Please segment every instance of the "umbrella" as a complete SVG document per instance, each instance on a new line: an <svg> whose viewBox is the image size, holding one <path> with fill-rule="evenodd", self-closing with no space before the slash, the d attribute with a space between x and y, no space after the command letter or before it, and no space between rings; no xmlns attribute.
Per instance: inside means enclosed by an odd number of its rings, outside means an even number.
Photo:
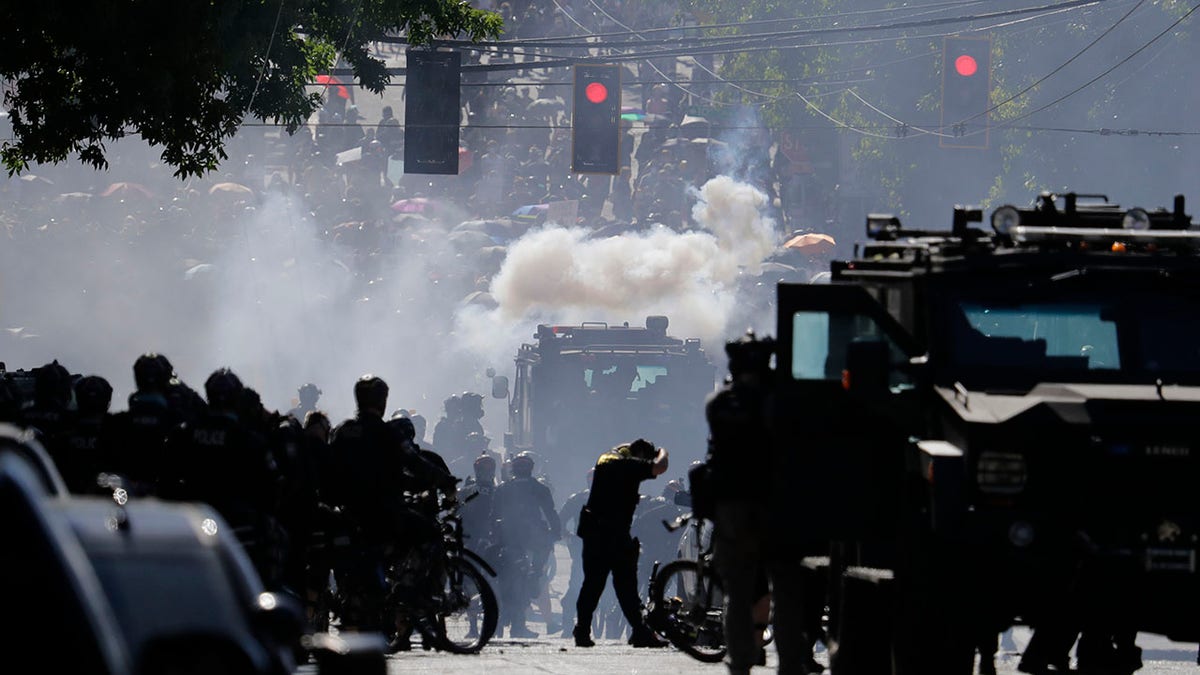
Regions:
<svg viewBox="0 0 1200 675"><path fill-rule="evenodd" d="M243 195L253 197L254 193L252 189L244 185L233 182L223 182L215 184L208 189L208 194L213 195L221 193L227 194L232 196Z"/></svg>
<svg viewBox="0 0 1200 675"><path fill-rule="evenodd" d="M42 176L31 174L20 175L19 179L26 184L34 184L46 186L54 185L53 181Z"/></svg>
<svg viewBox="0 0 1200 675"><path fill-rule="evenodd" d="M332 86L336 95L340 98L350 100L352 97L347 87L343 86L340 81L335 76L329 75L318 75L316 78L316 84L325 85L327 89Z"/></svg>
<svg viewBox="0 0 1200 675"><path fill-rule="evenodd" d="M137 183L127 182L116 182L108 186L100 195L102 197L116 197L120 198L137 197L148 199L154 198L154 194L147 188L143 185Z"/></svg>
<svg viewBox="0 0 1200 675"><path fill-rule="evenodd" d="M549 206L548 204L533 204L521 206L512 213L513 216L522 217L536 217L544 214L548 210Z"/></svg>
<svg viewBox="0 0 1200 675"><path fill-rule="evenodd" d="M426 225L431 222L428 218L418 213L406 213L402 212L393 216L392 220L398 227L407 228Z"/></svg>
<svg viewBox="0 0 1200 675"><path fill-rule="evenodd" d="M85 202L91 199L92 194L85 192L69 192L59 194L54 201L59 204Z"/></svg>
<svg viewBox="0 0 1200 675"><path fill-rule="evenodd" d="M784 244L785 249L814 253L818 253L830 250L836 245L835 239L831 236L827 234L817 233L804 233L793 237Z"/></svg>
<svg viewBox="0 0 1200 675"><path fill-rule="evenodd" d="M391 206L392 210L398 213L427 213L432 211L436 208L437 203L430 199L422 197L413 197L415 198L403 199L394 202Z"/></svg>
<svg viewBox="0 0 1200 675"><path fill-rule="evenodd" d="M496 242L484 232L466 230L451 233L446 237L455 247L464 252L469 250L495 246Z"/></svg>
<svg viewBox="0 0 1200 675"><path fill-rule="evenodd" d="M461 304L465 306L474 305L481 306L488 309L494 309L499 306L492 295L485 291L475 291L465 296Z"/></svg>

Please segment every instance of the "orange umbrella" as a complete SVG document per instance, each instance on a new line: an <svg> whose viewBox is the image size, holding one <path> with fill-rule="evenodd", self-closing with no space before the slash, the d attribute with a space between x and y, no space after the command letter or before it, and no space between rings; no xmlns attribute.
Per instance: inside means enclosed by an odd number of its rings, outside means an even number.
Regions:
<svg viewBox="0 0 1200 675"><path fill-rule="evenodd" d="M215 184L209 188L208 194L213 195L219 193L228 193L232 195L242 195L253 196L253 190L245 185L233 182L224 182Z"/></svg>
<svg viewBox="0 0 1200 675"><path fill-rule="evenodd" d="M788 240L784 245L785 248L810 253L818 253L830 250L836 246L836 241L832 236L821 233L805 233L796 236Z"/></svg>
<svg viewBox="0 0 1200 675"><path fill-rule="evenodd" d="M113 183L100 194L101 197L117 197L121 198L134 197L139 197L147 199L151 199L155 196L150 190L141 184L129 182L117 182Z"/></svg>

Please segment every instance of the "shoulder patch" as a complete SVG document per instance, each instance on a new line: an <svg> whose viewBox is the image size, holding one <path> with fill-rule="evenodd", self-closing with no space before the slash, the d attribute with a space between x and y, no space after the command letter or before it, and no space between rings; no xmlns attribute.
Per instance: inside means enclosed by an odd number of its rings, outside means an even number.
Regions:
<svg viewBox="0 0 1200 675"><path fill-rule="evenodd" d="M625 458L617 452L609 452L600 456L597 462L597 466L600 466L610 462L617 461Z"/></svg>

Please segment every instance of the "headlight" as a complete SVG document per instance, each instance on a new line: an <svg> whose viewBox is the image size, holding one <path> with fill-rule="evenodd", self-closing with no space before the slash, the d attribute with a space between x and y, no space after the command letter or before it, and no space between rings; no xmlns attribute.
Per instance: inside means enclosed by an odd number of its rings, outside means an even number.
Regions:
<svg viewBox="0 0 1200 675"><path fill-rule="evenodd" d="M993 212L991 221L993 229L999 234L1004 235L1009 235L1013 229L1020 224L1020 213L1014 206L1003 206L998 208Z"/></svg>
<svg viewBox="0 0 1200 675"><path fill-rule="evenodd" d="M1019 453L988 451L979 454L976 466L976 481L980 491L986 494L1008 496L1019 494L1024 490L1027 474L1027 467L1025 457Z"/></svg>
<svg viewBox="0 0 1200 675"><path fill-rule="evenodd" d="M1138 208L1134 208L1125 213L1122 222L1122 228L1130 230L1148 230L1150 226L1150 219L1149 215L1144 209Z"/></svg>

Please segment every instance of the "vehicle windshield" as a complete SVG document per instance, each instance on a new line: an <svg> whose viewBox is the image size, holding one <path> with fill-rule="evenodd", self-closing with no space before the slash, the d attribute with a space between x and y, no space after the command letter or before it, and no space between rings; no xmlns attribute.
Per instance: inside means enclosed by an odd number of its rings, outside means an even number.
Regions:
<svg viewBox="0 0 1200 675"><path fill-rule="evenodd" d="M1147 292L1124 292L1107 294L1072 294L1068 297L958 297L949 304L949 366L977 384L1034 383L1041 381L1153 382L1160 378L1167 383L1200 381L1200 295L1163 295Z"/></svg>

